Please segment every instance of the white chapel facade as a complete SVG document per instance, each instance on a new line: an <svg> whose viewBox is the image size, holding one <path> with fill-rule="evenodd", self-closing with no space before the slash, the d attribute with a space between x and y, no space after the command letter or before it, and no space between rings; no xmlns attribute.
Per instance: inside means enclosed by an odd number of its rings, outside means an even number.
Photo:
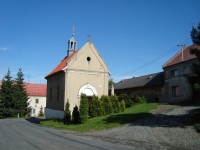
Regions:
<svg viewBox="0 0 200 150"><path fill-rule="evenodd" d="M64 110L66 102L69 101L70 105L70 110L73 111L73 108L80 105L80 97L82 93L89 97L95 95L97 96L108 95L108 85L109 73L108 68L104 61L91 41L88 41L83 47L78 50L76 50L77 45L77 41L74 37L74 32L71 39L68 42L68 47L67 56L45 77L47 80L47 101L46 108L45 112L46 118L64 118Z"/></svg>

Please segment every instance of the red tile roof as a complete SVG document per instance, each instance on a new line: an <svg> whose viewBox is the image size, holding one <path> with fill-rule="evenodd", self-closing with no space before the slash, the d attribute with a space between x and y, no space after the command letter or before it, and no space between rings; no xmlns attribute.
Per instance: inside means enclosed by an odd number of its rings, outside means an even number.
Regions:
<svg viewBox="0 0 200 150"><path fill-rule="evenodd" d="M174 56L163 65L163 69L164 68L171 66L187 61L197 58L196 55L194 55L190 54L190 49L196 48L200 49L200 46L198 45L194 45L186 47L181 50Z"/></svg>
<svg viewBox="0 0 200 150"><path fill-rule="evenodd" d="M46 98L46 94L47 86L46 84L40 84L28 83L23 84L25 85L26 93L27 91L28 96L45 96ZM2 83L0 80L0 87ZM1 90L1 86L0 88Z"/></svg>
<svg viewBox="0 0 200 150"><path fill-rule="evenodd" d="M61 69L64 69L66 67L67 63L78 51L78 50L74 52L69 56L66 56L54 69L44 78L47 78L52 75L61 71L63 70Z"/></svg>
<svg viewBox="0 0 200 150"><path fill-rule="evenodd" d="M28 96L45 96L46 98L46 93L47 85L45 84L37 84L29 83L25 83L25 86Z"/></svg>

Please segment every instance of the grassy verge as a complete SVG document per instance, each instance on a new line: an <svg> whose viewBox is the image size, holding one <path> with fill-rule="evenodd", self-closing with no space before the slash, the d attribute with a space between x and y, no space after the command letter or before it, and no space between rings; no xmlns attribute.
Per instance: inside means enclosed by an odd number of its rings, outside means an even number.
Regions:
<svg viewBox="0 0 200 150"><path fill-rule="evenodd" d="M60 129L64 129L83 132L89 131L93 131L106 129L123 125L129 123L133 122L149 115L149 111L156 108L160 104L154 103L147 103L143 104L138 104L129 108L127 108L124 112L107 116L97 117L88 119L87 123L75 125L74 124L66 125L63 124L62 120L49 120L41 121L41 123L40 124L44 126L56 128Z"/></svg>

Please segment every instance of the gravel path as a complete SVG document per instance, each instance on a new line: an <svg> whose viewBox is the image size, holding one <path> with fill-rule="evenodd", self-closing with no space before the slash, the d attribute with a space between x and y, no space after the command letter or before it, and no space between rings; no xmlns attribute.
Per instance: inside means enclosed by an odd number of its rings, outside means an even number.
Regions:
<svg viewBox="0 0 200 150"><path fill-rule="evenodd" d="M112 142L121 143L131 145L138 148L142 146L145 149L159 149L166 150L170 149L170 150L174 149L174 150L178 149L187 150L195 150L200 149L200 134L196 132L193 128L191 124L191 119L190 115L196 111L194 110L200 109L200 106L188 106L166 105L160 105L159 108L151 112L152 116L141 120L135 123L133 123L120 127L102 131L88 133L85 135L89 136Z"/></svg>

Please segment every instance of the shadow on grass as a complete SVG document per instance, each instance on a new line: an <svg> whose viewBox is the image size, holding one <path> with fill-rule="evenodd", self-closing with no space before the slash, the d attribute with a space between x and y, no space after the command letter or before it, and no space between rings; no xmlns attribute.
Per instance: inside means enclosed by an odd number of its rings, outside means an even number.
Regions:
<svg viewBox="0 0 200 150"><path fill-rule="evenodd" d="M187 126L191 126L195 124L197 121L197 116L199 119L200 109L200 108L196 108L187 112L186 114L178 115L174 115L156 114L156 115L149 113L128 114L120 114L112 115L108 117L103 120L105 124L114 123L125 124L130 123L129 126L140 126L159 127L181 127L183 128ZM129 122L133 122L131 123Z"/></svg>

